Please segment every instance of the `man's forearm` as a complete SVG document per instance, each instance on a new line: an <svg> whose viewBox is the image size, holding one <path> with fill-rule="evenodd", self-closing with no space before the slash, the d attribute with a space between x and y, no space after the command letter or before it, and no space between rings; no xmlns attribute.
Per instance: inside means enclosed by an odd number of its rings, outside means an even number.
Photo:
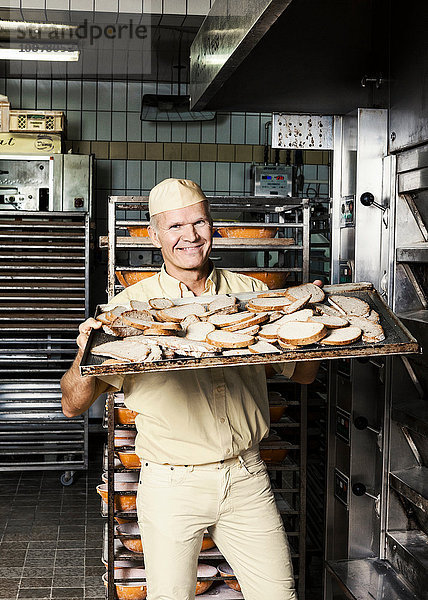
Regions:
<svg viewBox="0 0 428 600"><path fill-rule="evenodd" d="M320 361L297 361L294 372L291 378L291 380L301 384L308 384L312 383L315 379L317 375L320 363Z"/></svg>
<svg viewBox="0 0 428 600"><path fill-rule="evenodd" d="M106 390L100 389L99 380L93 377L81 377L79 369L79 365L83 352L80 348L71 367L64 375L61 380L62 400L62 409L65 416L70 417L78 416L87 410L101 393Z"/></svg>

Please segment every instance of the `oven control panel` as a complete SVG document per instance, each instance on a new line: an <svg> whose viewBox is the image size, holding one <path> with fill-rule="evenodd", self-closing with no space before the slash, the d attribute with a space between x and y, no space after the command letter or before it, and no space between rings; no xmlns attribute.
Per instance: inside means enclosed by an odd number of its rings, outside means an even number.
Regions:
<svg viewBox="0 0 428 600"><path fill-rule="evenodd" d="M343 441L348 445L350 444L350 429L351 415L345 411L340 409L336 408L336 412L335 431L336 436Z"/></svg>
<svg viewBox="0 0 428 600"><path fill-rule="evenodd" d="M293 190L293 167L281 165L254 165L252 170L253 184L253 195L258 196L291 197Z"/></svg>
<svg viewBox="0 0 428 600"><path fill-rule="evenodd" d="M349 502L349 478L336 468L334 471L334 495L336 499L337 499L348 508Z"/></svg>

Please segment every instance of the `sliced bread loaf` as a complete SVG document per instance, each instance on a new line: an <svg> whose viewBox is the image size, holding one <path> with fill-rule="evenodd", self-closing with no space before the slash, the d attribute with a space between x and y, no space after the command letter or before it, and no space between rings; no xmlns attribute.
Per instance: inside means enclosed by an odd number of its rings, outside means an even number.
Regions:
<svg viewBox="0 0 428 600"><path fill-rule="evenodd" d="M142 335L143 331L131 326L124 321L121 317L118 317L108 325L103 325L103 329L107 334L112 335L116 337L120 337L124 338L132 336Z"/></svg>
<svg viewBox="0 0 428 600"><path fill-rule="evenodd" d="M325 299L325 294L323 290L318 286L312 283L306 283L301 285L292 287L287 289L287 296L296 300L306 296L310 295L309 302L313 303L317 302L321 302Z"/></svg>
<svg viewBox="0 0 428 600"><path fill-rule="evenodd" d="M281 326L278 330L278 338L283 342L297 346L310 345L320 340L326 335L327 331L326 327L321 323L297 322L292 321Z"/></svg>
<svg viewBox="0 0 428 600"><path fill-rule="evenodd" d="M370 313L370 307L368 303L358 298L347 296L337 295L333 295L328 298L328 302L341 313L347 316L364 316Z"/></svg>
<svg viewBox="0 0 428 600"><path fill-rule="evenodd" d="M186 338L194 341L203 342L206 338L208 334L215 330L215 326L212 323L199 321L201 322L196 322L189 325L186 330Z"/></svg>
<svg viewBox="0 0 428 600"><path fill-rule="evenodd" d="M328 334L320 341L320 344L325 345L347 345L356 342L361 336L362 332L360 328L353 326L349 326L338 329L330 330Z"/></svg>
<svg viewBox="0 0 428 600"><path fill-rule="evenodd" d="M247 348L238 348L240 349L235 349L223 350L222 353L223 356L241 356L250 355L253 353Z"/></svg>
<svg viewBox="0 0 428 600"><path fill-rule="evenodd" d="M254 343L254 337L246 334L243 334L221 330L216 330L207 335L206 341L211 344L219 348L242 348L250 346Z"/></svg>
<svg viewBox="0 0 428 600"><path fill-rule="evenodd" d="M278 348L266 341L261 340L251 346L249 346L249 350L253 353L258 354L266 354L279 353L281 352Z"/></svg>
<svg viewBox="0 0 428 600"><path fill-rule="evenodd" d="M164 321L181 322L185 318L190 315L202 316L205 312L205 309L203 305L195 303L190 304L186 304L174 306L170 308L158 310L157 317L159 321Z"/></svg>

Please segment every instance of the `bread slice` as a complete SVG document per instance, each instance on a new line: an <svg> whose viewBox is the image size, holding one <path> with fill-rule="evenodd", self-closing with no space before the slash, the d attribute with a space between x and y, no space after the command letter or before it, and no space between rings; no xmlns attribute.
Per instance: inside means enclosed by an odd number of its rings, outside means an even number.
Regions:
<svg viewBox="0 0 428 600"><path fill-rule="evenodd" d="M203 315L201 317L202 320L206 320L211 316L217 314L230 314L237 313L238 311L238 304L233 304L235 305L231 305L223 307L219 307L215 309L211 310L207 312Z"/></svg>
<svg viewBox="0 0 428 600"><path fill-rule="evenodd" d="M242 348L250 346L255 342L254 337L246 334L235 333L222 330L216 330L207 335L206 340L209 343L219 348Z"/></svg>
<svg viewBox="0 0 428 600"><path fill-rule="evenodd" d="M299 299L308 295L310 295L309 302L313 303L317 302L321 302L325 299L325 294L323 290L318 286L312 283L306 283L301 285L288 288L286 293L288 297L295 299Z"/></svg>
<svg viewBox="0 0 428 600"><path fill-rule="evenodd" d="M281 290L272 290L258 294L257 294L256 298L269 298L282 297L286 295L287 289L283 289Z"/></svg>
<svg viewBox="0 0 428 600"><path fill-rule="evenodd" d="M348 317L351 324L358 327L362 330L362 340L367 343L377 343L385 340L385 336L383 328L380 324L363 317L355 317L351 316Z"/></svg>
<svg viewBox="0 0 428 600"><path fill-rule="evenodd" d="M132 300L131 299L130 304L132 310L145 311L150 311L151 307L149 303L150 302L136 300Z"/></svg>
<svg viewBox="0 0 428 600"><path fill-rule="evenodd" d="M143 335L146 336L160 335L165 336L173 335L176 331L171 329L153 328L148 328L143 330Z"/></svg>
<svg viewBox="0 0 428 600"><path fill-rule="evenodd" d="M115 359L112 358L104 360L101 364L104 366L120 364L124 362L131 362L130 360L126 359Z"/></svg>
<svg viewBox="0 0 428 600"><path fill-rule="evenodd" d="M247 309L253 312L268 311L280 311L292 303L292 300L285 296L277 297L259 298L255 297L250 300L247 305Z"/></svg>
<svg viewBox="0 0 428 600"><path fill-rule="evenodd" d="M324 315L340 317L344 318L343 313L340 312L331 306L327 304L316 303L311 305L317 314Z"/></svg>
<svg viewBox="0 0 428 600"><path fill-rule="evenodd" d="M262 324L268 321L269 317L268 313L264 312L260 313L252 313L253 317L247 320L236 323L230 326L224 327L223 330L231 332L241 330L245 328L251 327L253 326Z"/></svg>
<svg viewBox="0 0 428 600"><path fill-rule="evenodd" d="M347 345L356 342L361 336L362 331L360 328L353 326L349 326L338 329L330 330L328 334L320 341L320 344L325 345Z"/></svg>
<svg viewBox="0 0 428 600"><path fill-rule="evenodd" d="M225 308L233 306L237 303L237 299L233 296L223 295L218 297L210 303L209 303L207 307L208 311L214 311Z"/></svg>
<svg viewBox="0 0 428 600"><path fill-rule="evenodd" d="M299 349L299 346L293 345L282 341L279 338L277 342L281 349L286 350L295 350Z"/></svg>
<svg viewBox="0 0 428 600"><path fill-rule="evenodd" d="M311 322L324 324L328 329L336 329L345 327L349 324L348 320L340 316L320 315L314 315L307 319Z"/></svg>
<svg viewBox="0 0 428 600"><path fill-rule="evenodd" d="M155 298L153 299L149 299L148 303L149 303L150 307L157 310L168 309L173 307L174 305L173 301L167 298Z"/></svg>
<svg viewBox="0 0 428 600"><path fill-rule="evenodd" d="M371 321L376 323L380 323L380 317L379 313L378 313L372 309L369 314L369 315L364 318L366 318Z"/></svg>
<svg viewBox="0 0 428 600"><path fill-rule="evenodd" d="M163 321L181 322L185 318L190 315L202 316L205 312L205 309L203 305L195 303L190 304L186 304L174 306L166 309L162 309L158 311L157 316L158 320Z"/></svg>
<svg viewBox="0 0 428 600"><path fill-rule="evenodd" d="M154 331L181 331L181 326L179 323L171 322L158 322L146 318L142 319L133 316L129 316L128 317L129 313L124 313L122 317L123 321L127 324L138 329L142 329L143 331L149 328Z"/></svg>
<svg viewBox="0 0 428 600"><path fill-rule="evenodd" d="M193 323L199 322L202 320L197 316L192 314L185 317L180 323L181 327L185 332L189 325Z"/></svg>
<svg viewBox="0 0 428 600"><path fill-rule="evenodd" d="M124 338L132 336L142 335L143 331L136 328L128 324L120 317L116 317L116 319L108 325L103 325L103 329L107 334L112 335L116 337L120 337Z"/></svg>
<svg viewBox="0 0 428 600"><path fill-rule="evenodd" d="M254 313L247 311L240 312L228 315L224 315L214 314L208 318L208 322L209 322L220 328L233 326L239 323L243 323L250 320L254 318Z"/></svg>
<svg viewBox="0 0 428 600"><path fill-rule="evenodd" d="M327 331L326 327L321 323L297 322L292 321L281 326L278 330L278 337L281 341L292 345L299 346L310 345L320 340L326 335Z"/></svg>
<svg viewBox="0 0 428 600"><path fill-rule="evenodd" d="M301 310L289 315L283 315L280 319L273 323L269 323L261 328L259 333L259 337L264 339L271 340L275 340L278 336L278 329L284 324L292 321L305 322L312 316L313 312L311 309L303 309Z"/></svg>
<svg viewBox="0 0 428 600"><path fill-rule="evenodd" d="M370 307L368 303L358 298L347 296L337 295L333 295L328 298L328 302L341 313L347 316L364 316L370 313Z"/></svg>
<svg viewBox="0 0 428 600"><path fill-rule="evenodd" d="M253 345L248 348L252 353L259 354L265 354L280 353L281 351L276 347L268 342L262 340Z"/></svg>
<svg viewBox="0 0 428 600"><path fill-rule="evenodd" d="M187 327L186 334L186 338L195 341L201 342L205 340L208 334L215 330L215 326L211 323L207 322L201 322L192 323Z"/></svg>
<svg viewBox="0 0 428 600"><path fill-rule="evenodd" d="M108 342L95 347L90 351L94 355L108 356L115 359L124 360L128 362L142 362L146 359L150 352L150 347L139 342L126 340L119 340L117 341Z"/></svg>
<svg viewBox="0 0 428 600"><path fill-rule="evenodd" d="M284 314L280 311L272 311L274 312L269 312L269 319L268 323L272 323L280 319L283 315Z"/></svg>
<svg viewBox="0 0 428 600"><path fill-rule="evenodd" d="M260 330L260 326L258 325L254 325L252 326L248 326L244 328L239 330L239 333L251 335L255 336L259 331ZM226 330L228 329L226 328L225 328Z"/></svg>
<svg viewBox="0 0 428 600"><path fill-rule="evenodd" d="M225 356L239 356L250 355L253 353L247 348L241 348L239 349L235 349L223 350L222 355Z"/></svg>
<svg viewBox="0 0 428 600"><path fill-rule="evenodd" d="M109 325L116 317L110 311L108 312L104 312L99 314L96 318L96 320L100 321L101 323L105 325Z"/></svg>
<svg viewBox="0 0 428 600"><path fill-rule="evenodd" d="M309 301L311 297L309 294L307 295L302 297L293 302L289 305L283 308L282 312L285 314L291 314L297 311L298 311L306 305Z"/></svg>
<svg viewBox="0 0 428 600"><path fill-rule="evenodd" d="M150 338L145 338L157 344L163 348L170 350L179 355L184 356L191 356L197 358L210 354L216 351L216 347L207 343L193 341L183 337L173 336L153 336Z"/></svg>

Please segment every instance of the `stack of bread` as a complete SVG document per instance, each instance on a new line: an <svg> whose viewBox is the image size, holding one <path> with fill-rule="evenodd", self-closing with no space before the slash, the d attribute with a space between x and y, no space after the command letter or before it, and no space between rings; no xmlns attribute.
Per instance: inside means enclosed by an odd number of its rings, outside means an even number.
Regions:
<svg viewBox="0 0 428 600"><path fill-rule="evenodd" d="M282 290L254 295L243 308L233 295L219 296L205 305L200 302L176 305L169 299L157 298L144 302L131 300L128 306L104 306L105 310L97 317L102 323L105 332L119 339L102 344L92 349L92 354L111 357L109 362L151 362L176 356L189 356L197 358L221 353L226 356L279 353L283 351L316 344L324 346L343 346L361 340L367 343L377 343L385 339L379 316L365 301L355 297L336 294L326 297L323 290L314 284L309 283Z"/></svg>

